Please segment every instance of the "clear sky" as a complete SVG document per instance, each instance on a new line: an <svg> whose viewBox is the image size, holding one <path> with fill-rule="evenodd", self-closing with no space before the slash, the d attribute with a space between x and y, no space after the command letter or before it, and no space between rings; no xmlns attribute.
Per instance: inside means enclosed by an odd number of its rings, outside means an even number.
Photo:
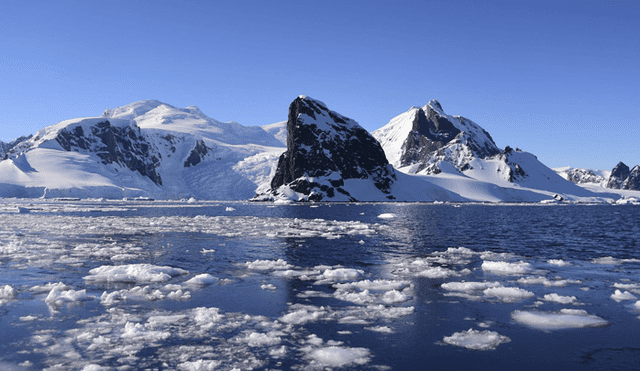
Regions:
<svg viewBox="0 0 640 371"><path fill-rule="evenodd" d="M342 1L268 0L246 1L71 1L3 0L0 11L0 139L6 141L67 119L100 115L104 110L144 99L156 99L178 107L197 106L208 116L221 121L235 121L245 125L262 125L286 120L289 103L302 93L325 102L329 108L357 121L371 132L411 107L437 98L447 113L469 117L488 131L500 147L511 145L533 153L548 166L570 166L609 170L620 160L632 166L640 162L640 1Z"/></svg>

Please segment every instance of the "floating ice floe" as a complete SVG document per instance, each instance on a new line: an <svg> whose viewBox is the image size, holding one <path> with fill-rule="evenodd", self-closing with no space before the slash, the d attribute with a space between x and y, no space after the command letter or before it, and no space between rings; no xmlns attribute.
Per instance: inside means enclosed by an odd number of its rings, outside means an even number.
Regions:
<svg viewBox="0 0 640 371"><path fill-rule="evenodd" d="M546 262L552 265L560 266L561 267L566 266L571 264L569 263L568 263L561 259L551 259Z"/></svg>
<svg viewBox="0 0 640 371"><path fill-rule="evenodd" d="M457 332L450 336L447 336L442 339L444 343L473 350L487 351L496 349L500 344L507 343L511 341L509 337L501 335L496 332L487 330L481 331L470 329L467 331Z"/></svg>
<svg viewBox="0 0 640 371"><path fill-rule="evenodd" d="M513 263L508 262L504 261L488 261L484 260L481 266L482 270L488 272L495 274L504 275L520 275L525 274L531 271L532 269L530 264L522 261Z"/></svg>
<svg viewBox="0 0 640 371"><path fill-rule="evenodd" d="M391 219L396 217L396 214L392 213L385 213L378 215L378 218L383 219Z"/></svg>
<svg viewBox="0 0 640 371"><path fill-rule="evenodd" d="M635 300L638 298L632 294L628 291L626 291L622 292L621 290L617 289L616 289L614 293L615 294L611 294L611 298L614 300L618 302L626 300Z"/></svg>
<svg viewBox="0 0 640 371"><path fill-rule="evenodd" d="M319 368L330 367L342 367L360 365L364 365L370 361L370 351L365 348L353 348L342 346L328 346L308 351L308 357L312 359L310 363L310 368L321 367Z"/></svg>
<svg viewBox="0 0 640 371"><path fill-rule="evenodd" d="M508 303L512 303L534 297L535 295L534 293L526 290L514 287L491 287L484 290L483 292L486 297L495 298L503 302Z"/></svg>
<svg viewBox="0 0 640 371"><path fill-rule="evenodd" d="M130 300L138 300L151 301L162 300L166 298L166 295L159 290L150 288L148 285L144 287L136 287L129 289L117 290L109 293L105 291L100 298L100 303L106 306L111 306L123 301Z"/></svg>
<svg viewBox="0 0 640 371"><path fill-rule="evenodd" d="M272 284L263 284L262 286L261 284L261 289L266 290L276 290L276 286Z"/></svg>
<svg viewBox="0 0 640 371"><path fill-rule="evenodd" d="M556 293L553 293L544 295L542 300L550 302L553 302L563 304L576 304L578 299L574 296L563 296Z"/></svg>
<svg viewBox="0 0 640 371"><path fill-rule="evenodd" d="M205 286L213 284L217 282L218 280L219 279L209 274L204 273L204 274L197 275L190 279L184 282L184 284L192 286Z"/></svg>
<svg viewBox="0 0 640 371"><path fill-rule="evenodd" d="M96 299L96 297L94 296L87 295L86 290L70 290L60 291L55 286L44 300L47 305L52 312L57 312L63 305L68 304L73 304L78 303L83 301L87 301Z"/></svg>
<svg viewBox="0 0 640 371"><path fill-rule="evenodd" d="M606 326L610 323L597 316L589 314L584 310L570 309L563 309L556 312L525 311L517 310L511 313L511 317L516 322L530 327L542 330L553 330L573 328L598 327Z"/></svg>
<svg viewBox="0 0 640 371"><path fill-rule="evenodd" d="M484 290L488 288L502 286L499 282L466 282L452 282L444 283L440 286L444 289L449 291L472 292L482 290Z"/></svg>
<svg viewBox="0 0 640 371"><path fill-rule="evenodd" d="M14 299L17 295L17 290L10 285L5 285L4 287L0 287L0 305L2 305L6 304Z"/></svg>
<svg viewBox="0 0 640 371"><path fill-rule="evenodd" d="M557 279L553 281L541 276L534 277L524 277L517 280L518 283L528 285L533 285L538 284L543 285L546 287L563 287L569 284L578 284L582 282L579 280L573 280Z"/></svg>
<svg viewBox="0 0 640 371"><path fill-rule="evenodd" d="M114 282L131 283L160 283L169 281L172 277L190 273L186 270L165 266L157 266L149 264L129 264L131 265L108 266L103 266L89 270L89 276L85 276L84 279L91 282L100 283L110 283Z"/></svg>
<svg viewBox="0 0 640 371"><path fill-rule="evenodd" d="M365 272L362 270L351 268L334 268L336 269L328 268L330 269L325 269L323 273L316 279L318 279L315 284L323 284L330 283L338 281L342 281L355 279L361 277Z"/></svg>
<svg viewBox="0 0 640 371"><path fill-rule="evenodd" d="M246 266L248 269L255 270L264 270L262 271L271 270L286 270L294 267L281 258L277 260L256 260L252 262L247 262L242 265Z"/></svg>

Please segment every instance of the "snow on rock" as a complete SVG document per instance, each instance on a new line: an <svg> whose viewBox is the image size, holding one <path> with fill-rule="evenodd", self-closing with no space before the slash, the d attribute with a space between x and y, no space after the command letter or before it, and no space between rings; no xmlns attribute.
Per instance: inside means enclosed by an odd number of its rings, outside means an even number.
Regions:
<svg viewBox="0 0 640 371"><path fill-rule="evenodd" d="M389 190L396 178L393 168L389 165L381 146L372 136L355 121L328 109L324 103L301 95L290 104L287 125L287 151L279 157L276 173L271 181L270 189L256 196L253 200L265 200L288 199L295 201L352 201L359 200L370 201L395 199Z"/></svg>
<svg viewBox="0 0 640 371"><path fill-rule="evenodd" d="M570 309L563 309L556 312L525 311L517 310L511 313L511 317L516 322L536 329L545 330L553 330L573 328L598 327L602 327L609 324L607 321L597 316L589 314L584 310Z"/></svg>
<svg viewBox="0 0 640 371"><path fill-rule="evenodd" d="M484 331L479 331L470 329L467 331L457 332L450 336L447 336L442 339L444 343L473 350L479 350L483 351L494 350L501 344L510 342L511 341L509 337L501 335L496 332L486 330Z"/></svg>
<svg viewBox="0 0 640 371"><path fill-rule="evenodd" d="M103 266L89 270L89 275L84 277L85 280L96 283L110 283L114 282L133 283L160 283L168 281L173 277L190 273L182 269L165 266L157 266L149 264L129 264L131 265L109 266Z"/></svg>

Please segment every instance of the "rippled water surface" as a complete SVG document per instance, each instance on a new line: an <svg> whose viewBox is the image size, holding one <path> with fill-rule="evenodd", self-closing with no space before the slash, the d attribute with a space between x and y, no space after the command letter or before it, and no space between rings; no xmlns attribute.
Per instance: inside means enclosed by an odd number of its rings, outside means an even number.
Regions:
<svg viewBox="0 0 640 371"><path fill-rule="evenodd" d="M260 203L69 201L3 201L0 208L0 370L215 370L432 369L640 369L640 256L638 248L640 208L633 206L594 205L360 204L273 205Z"/></svg>

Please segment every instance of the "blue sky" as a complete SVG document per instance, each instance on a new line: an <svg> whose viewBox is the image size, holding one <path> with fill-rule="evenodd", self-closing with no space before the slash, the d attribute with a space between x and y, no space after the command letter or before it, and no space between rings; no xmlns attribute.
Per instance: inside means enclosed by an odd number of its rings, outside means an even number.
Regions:
<svg viewBox="0 0 640 371"><path fill-rule="evenodd" d="M500 147L510 145L533 153L548 166L571 166L610 170L620 160L632 166L640 162L640 1L357 1L77 1L8 1L1 3L0 26L0 139L6 141L70 118L100 115L104 110L144 99L155 99L180 107L195 105L212 118L249 125L262 125L286 120L289 103L301 93L325 102L330 108L357 121L371 132L412 106L438 99L447 113L469 117L488 131Z"/></svg>

